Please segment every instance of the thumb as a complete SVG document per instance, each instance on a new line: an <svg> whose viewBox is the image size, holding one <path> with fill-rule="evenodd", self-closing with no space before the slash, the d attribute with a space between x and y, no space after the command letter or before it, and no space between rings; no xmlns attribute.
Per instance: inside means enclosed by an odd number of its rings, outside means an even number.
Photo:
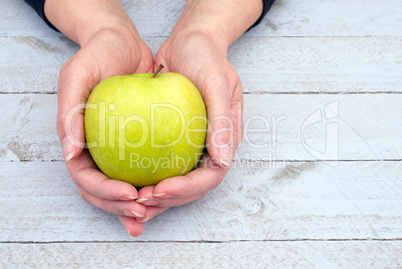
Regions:
<svg viewBox="0 0 402 269"><path fill-rule="evenodd" d="M208 122L207 145L208 152L214 162L223 167L228 167L231 165L234 153L234 124L231 113L231 95L229 89L222 89L210 91L214 96L207 96L204 98L207 109Z"/></svg>
<svg viewBox="0 0 402 269"><path fill-rule="evenodd" d="M88 81L94 81L94 79L88 78L86 77L88 73L81 67L68 63L64 65L59 75L58 88L58 104L57 127L59 138L62 144L63 152L65 161L69 161L74 158L77 158L81 153L85 145L84 118L85 104L93 85L89 85Z"/></svg>

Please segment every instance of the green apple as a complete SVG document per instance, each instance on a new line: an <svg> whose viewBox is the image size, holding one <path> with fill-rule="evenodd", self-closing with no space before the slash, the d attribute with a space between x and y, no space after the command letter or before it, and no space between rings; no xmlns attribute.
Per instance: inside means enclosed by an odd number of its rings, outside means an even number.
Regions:
<svg viewBox="0 0 402 269"><path fill-rule="evenodd" d="M110 178L125 181L137 187L154 185L166 178L186 174L194 168L203 152L205 142L207 125L206 110L202 97L193 83L185 77L176 73L169 73L157 74L158 71L153 74L150 73L111 77L100 82L94 89L89 97L85 110L85 129L87 146L94 161L101 171Z"/></svg>

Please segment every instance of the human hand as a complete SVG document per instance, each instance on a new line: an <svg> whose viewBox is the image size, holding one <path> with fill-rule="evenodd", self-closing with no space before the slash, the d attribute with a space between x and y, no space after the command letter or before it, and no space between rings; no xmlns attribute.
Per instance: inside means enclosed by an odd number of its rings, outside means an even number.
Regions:
<svg viewBox="0 0 402 269"><path fill-rule="evenodd" d="M226 174L233 158L235 150L240 143L243 125L242 119L243 101L243 91L239 76L226 57L227 48L218 44L209 36L204 33L196 32L186 33L185 31L172 34L158 51L155 61L155 69L160 63L166 67L161 72L174 72L182 74L191 80L199 90L205 103L209 122L206 142L208 153L204 154L197 168L186 175L166 179L155 186L144 187L139 192L139 198L137 202L147 206L146 215L139 221L145 221L149 219L171 207L183 205L200 199L206 195L209 190L218 186Z"/></svg>
<svg viewBox="0 0 402 269"><path fill-rule="evenodd" d="M103 79L115 75L150 72L153 68L152 54L140 38L134 26L118 0L96 0L80 1L46 0L44 8L46 17L56 28L81 45L81 50L65 64L60 73L58 87L59 106L57 127L62 144L67 167L84 200L106 211L117 214L130 234L136 236L144 229L143 224L135 222L135 217L142 222L162 212L172 206L177 206L201 199L210 189L219 185L228 170L236 148L241 140L243 99L242 88L238 75L226 58L226 53L229 45L254 23L261 13L262 1L252 0L245 2L241 0L187 0L184 10L170 37L161 48L156 57L156 64L163 63L166 67L165 71L179 72L192 80L200 91L206 105L209 121L207 140L208 153L204 154L197 169L182 177L175 177L164 180L156 186L142 188L139 192L130 184L109 179L97 169L87 150L82 149L84 139L83 106L94 86ZM138 195L137 204L133 201ZM77 107L76 113L70 113ZM142 203L146 208L138 204Z"/></svg>
<svg viewBox="0 0 402 269"><path fill-rule="evenodd" d="M144 228L142 223L138 223L135 219L143 216L146 210L145 206L139 204L134 201L138 196L137 190L128 183L110 179L98 170L87 149L83 149L85 140L84 127L84 112L85 104L93 88L102 80L109 76L151 72L153 68L153 57L151 52L139 36L137 32L123 27L115 28L109 27L98 31L82 44L81 49L65 63L60 72L58 84L58 105L57 128L59 137L62 145L67 168L73 180L78 187L83 200L105 211L118 215L120 220L131 236L137 236L142 233Z"/></svg>

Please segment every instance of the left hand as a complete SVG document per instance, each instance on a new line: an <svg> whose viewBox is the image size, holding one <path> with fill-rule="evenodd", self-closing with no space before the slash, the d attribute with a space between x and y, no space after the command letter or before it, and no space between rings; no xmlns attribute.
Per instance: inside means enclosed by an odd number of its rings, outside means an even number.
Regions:
<svg viewBox="0 0 402 269"><path fill-rule="evenodd" d="M227 49L215 43L213 38L204 33L198 32L185 33L181 32L171 35L158 51L155 61L155 69L162 63L165 67L161 72L174 72L182 74L191 80L199 90L207 107L208 129L206 142L208 153L204 154L197 168L185 175L165 179L155 186L149 186L142 188L139 192L139 198L137 202L147 206L146 215L138 221L146 221L159 214L171 207L179 206L196 201L204 197L208 191L218 186L225 176L231 164L236 149L240 143L243 129L242 113L243 109L243 91L239 76L226 57Z"/></svg>

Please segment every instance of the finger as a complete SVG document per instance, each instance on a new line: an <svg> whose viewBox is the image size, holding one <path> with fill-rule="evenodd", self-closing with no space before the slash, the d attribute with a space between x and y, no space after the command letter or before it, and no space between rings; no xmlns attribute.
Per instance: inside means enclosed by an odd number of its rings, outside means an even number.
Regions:
<svg viewBox="0 0 402 269"><path fill-rule="evenodd" d="M133 237L138 237L144 230L144 223L139 222L138 223L136 219L125 216L119 216L119 219L125 227L127 231L128 234Z"/></svg>
<svg viewBox="0 0 402 269"><path fill-rule="evenodd" d="M137 203L134 201L113 201L100 198L91 194L80 188L79 190L81 197L84 201L101 209L112 214L118 215L122 215L130 217L140 218L144 217L146 211L146 207Z"/></svg>
<svg viewBox="0 0 402 269"><path fill-rule="evenodd" d="M146 206L154 206L158 205L158 202L155 196L153 196L155 186L148 186L141 188L138 192L138 197L139 197L136 201L136 202Z"/></svg>
<svg viewBox="0 0 402 269"><path fill-rule="evenodd" d="M165 179L155 186L153 192L153 196L160 198L184 198L196 195L207 191L214 188L220 184L227 172L228 168L219 166L210 158L208 154L204 154L198 168L190 172L184 176L179 176Z"/></svg>
<svg viewBox="0 0 402 269"><path fill-rule="evenodd" d="M170 208L168 207L147 207L147 210L144 217L142 218L137 218L137 222L142 223L150 220L156 216L164 212Z"/></svg>
<svg viewBox="0 0 402 269"><path fill-rule="evenodd" d="M156 198L157 202L158 202L157 207L167 208L176 207L195 202L203 198L207 195L208 191L205 191L205 192L194 194L194 195L181 198L169 197L171 198Z"/></svg>
<svg viewBox="0 0 402 269"><path fill-rule="evenodd" d="M216 76L213 78L209 78L209 81L204 84L202 91L207 110L208 121L207 146L208 151L212 158L221 166L230 167L233 157L234 151L237 146L236 130L238 119L234 107L242 106L241 100L238 101L233 99L233 93L238 91L242 88L239 80L229 78L223 75L221 76Z"/></svg>
<svg viewBox="0 0 402 269"><path fill-rule="evenodd" d="M202 198L207 194L207 191L188 196L180 197L176 198L175 196L171 194L169 195L165 194L164 197L160 198L153 195L153 191L156 186L147 186L149 187L142 188L139 192L139 198L135 201L141 204L147 206L147 208L154 207L161 207L166 208L181 206L185 204L197 201Z"/></svg>
<svg viewBox="0 0 402 269"><path fill-rule="evenodd" d="M138 192L131 184L121 181L111 179L98 170L89 153L88 150L84 150L82 154L66 163L66 165L70 173L73 180L78 187L90 193L95 196L108 200L134 200L138 198Z"/></svg>
<svg viewBox="0 0 402 269"><path fill-rule="evenodd" d="M99 78L95 78L94 75L87 71L94 69L80 59L81 52L80 51L64 64L60 73L58 83L58 104L57 129L62 146L65 160L68 161L79 156L85 144L84 125L84 117L85 103L93 87L99 82Z"/></svg>

